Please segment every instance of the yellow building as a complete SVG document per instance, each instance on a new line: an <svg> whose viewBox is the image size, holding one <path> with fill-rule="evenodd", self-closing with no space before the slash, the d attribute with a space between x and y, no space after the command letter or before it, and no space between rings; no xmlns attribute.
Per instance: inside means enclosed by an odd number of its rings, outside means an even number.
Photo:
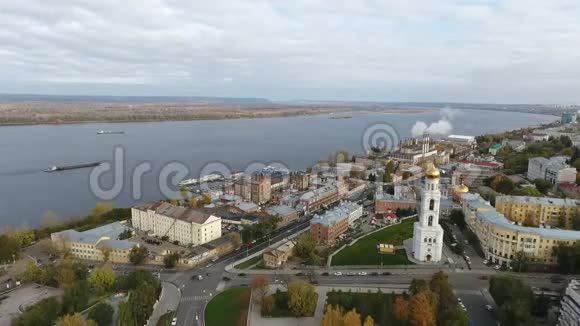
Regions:
<svg viewBox="0 0 580 326"><path fill-rule="evenodd" d="M266 267L273 268L277 268L284 264L292 254L293 249L296 243L292 240L289 240L279 246L274 248L270 248L264 251L263 256L264 263Z"/></svg>
<svg viewBox="0 0 580 326"><path fill-rule="evenodd" d="M566 198L566 199L542 197L516 196L498 196L496 199L496 210L510 220L523 224L531 226L549 225L555 227L559 227L568 229L572 229L573 219L576 214L580 213L579 209L580 201Z"/></svg>
<svg viewBox="0 0 580 326"><path fill-rule="evenodd" d="M116 222L93 229L82 232L74 230L66 230L51 234L51 240L57 247L66 248L76 258L85 260L100 261L105 260L105 255L108 261L119 263L125 263L129 262L129 254L132 248L139 245L138 243L125 240L118 240L120 234L124 232L127 228L122 222Z"/></svg>
<svg viewBox="0 0 580 326"><path fill-rule="evenodd" d="M556 264L557 260L553 253L553 249L561 244L570 245L580 240L580 231L565 230L546 227L525 227L508 219L477 194L462 194L463 209L468 226L477 236L483 248L486 258L493 263L501 265L509 265L517 252L523 252L533 264Z"/></svg>

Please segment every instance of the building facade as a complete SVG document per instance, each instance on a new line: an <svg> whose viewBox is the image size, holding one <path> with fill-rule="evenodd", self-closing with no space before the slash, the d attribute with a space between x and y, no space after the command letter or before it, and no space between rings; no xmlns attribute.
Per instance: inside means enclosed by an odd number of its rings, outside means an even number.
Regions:
<svg viewBox="0 0 580 326"><path fill-rule="evenodd" d="M250 185L251 196L251 200L255 203L260 205L266 203L270 200L271 186L271 178L270 174L264 173L259 173L252 175L251 186Z"/></svg>
<svg viewBox="0 0 580 326"><path fill-rule="evenodd" d="M278 227L282 227L288 225L297 221L298 219L298 215L297 211L293 208L289 206L281 205L277 205L275 206L269 207L266 211L269 215L280 218L280 222L278 223Z"/></svg>
<svg viewBox="0 0 580 326"><path fill-rule="evenodd" d="M84 260L101 261L105 260L116 263L129 263L129 253L133 247L139 247L138 243L126 240L118 240L121 233L125 232L128 228L122 222L113 223L82 232L74 230L66 230L51 234L51 240L56 246L62 249L67 249L75 258Z"/></svg>
<svg viewBox="0 0 580 326"><path fill-rule="evenodd" d="M310 175L307 173L300 171L298 171L290 174L290 181L293 188L299 190L299 191L303 191L308 189L310 185Z"/></svg>
<svg viewBox="0 0 580 326"><path fill-rule="evenodd" d="M571 280L569 284L561 301L561 305L560 314L558 321L558 325L563 326L578 326L580 319L580 282L577 280Z"/></svg>
<svg viewBox="0 0 580 326"><path fill-rule="evenodd" d="M468 226L478 238L484 251L486 259L498 265L510 265L517 252L523 252L528 258L531 263L551 265L557 264L557 260L552 251L560 245L571 245L580 239L580 231L565 230L546 227L526 227L509 220L492 206L477 194L463 194L462 198L464 215Z"/></svg>
<svg viewBox="0 0 580 326"><path fill-rule="evenodd" d="M414 223L413 238L413 255L415 259L424 262L438 262L442 259L443 237L444 232L439 223L439 211L441 196L439 189L439 185L440 171L434 167L430 167L426 173L426 183L424 188L421 193L421 205L419 217L419 221Z"/></svg>
<svg viewBox="0 0 580 326"><path fill-rule="evenodd" d="M568 229L572 229L574 216L580 213L580 201L572 199L551 198L547 197L511 196L497 196L495 209L496 207L497 212L502 214L508 219L515 222L532 226L548 225L554 227L562 227Z"/></svg>
<svg viewBox="0 0 580 326"><path fill-rule="evenodd" d="M295 245L295 243L293 240L289 240L276 247L269 248L265 250L262 256L265 266L271 268L277 268L283 265L288 259L288 258L292 256L292 252Z"/></svg>
<svg viewBox="0 0 580 326"><path fill-rule="evenodd" d="M310 232L317 241L331 244L335 242L336 238L348 230L349 226L362 216L362 206L351 202L345 202L333 209L326 212L322 215L317 215L310 221Z"/></svg>
<svg viewBox="0 0 580 326"><path fill-rule="evenodd" d="M171 241L177 241L183 245L200 245L221 237L221 218L213 215L208 214L198 209L188 208L177 206L164 202L157 202L138 205L131 208L132 218L132 224L135 229L147 232L155 236L166 237Z"/></svg>
<svg viewBox="0 0 580 326"><path fill-rule="evenodd" d="M575 183L576 179L576 168L569 166L566 162L570 157L558 156L549 159L542 157L530 158L528 165L527 178L532 181L536 179L541 179L546 180L554 184L559 184L565 182Z"/></svg>
<svg viewBox="0 0 580 326"><path fill-rule="evenodd" d="M303 194L300 198L299 204L301 205L305 212L311 212L315 211L319 209L325 205L330 205L338 201L342 198L339 192L339 188L334 184L328 184L320 188L312 190Z"/></svg>

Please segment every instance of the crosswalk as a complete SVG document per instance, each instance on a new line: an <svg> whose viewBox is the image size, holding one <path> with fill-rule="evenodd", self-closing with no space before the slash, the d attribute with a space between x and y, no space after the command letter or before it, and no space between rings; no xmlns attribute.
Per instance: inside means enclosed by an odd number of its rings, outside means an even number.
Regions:
<svg viewBox="0 0 580 326"><path fill-rule="evenodd" d="M180 300L180 302L189 302L202 301L209 300L211 296L207 295L199 295L197 296L182 297Z"/></svg>

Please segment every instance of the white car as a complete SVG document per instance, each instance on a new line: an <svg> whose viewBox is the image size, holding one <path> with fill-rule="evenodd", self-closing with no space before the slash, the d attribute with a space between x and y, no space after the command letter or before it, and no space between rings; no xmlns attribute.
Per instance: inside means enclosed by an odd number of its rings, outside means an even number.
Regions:
<svg viewBox="0 0 580 326"><path fill-rule="evenodd" d="M358 275L361 276L365 276L368 274L365 272L359 272Z"/></svg>
<svg viewBox="0 0 580 326"><path fill-rule="evenodd" d="M499 270L501 267L499 265L495 265L494 268L495 270Z"/></svg>
<svg viewBox="0 0 580 326"><path fill-rule="evenodd" d="M344 275L340 272L336 272L332 274L335 276L340 276Z"/></svg>
<svg viewBox="0 0 580 326"><path fill-rule="evenodd" d="M485 305L486 309L490 312L494 309L493 308L492 306L488 304L489 305Z"/></svg>
<svg viewBox="0 0 580 326"><path fill-rule="evenodd" d="M483 264L487 265L489 261L487 260L483 260Z"/></svg>
<svg viewBox="0 0 580 326"><path fill-rule="evenodd" d="M173 318L171 324L172 326L176 326L177 324L177 318Z"/></svg>

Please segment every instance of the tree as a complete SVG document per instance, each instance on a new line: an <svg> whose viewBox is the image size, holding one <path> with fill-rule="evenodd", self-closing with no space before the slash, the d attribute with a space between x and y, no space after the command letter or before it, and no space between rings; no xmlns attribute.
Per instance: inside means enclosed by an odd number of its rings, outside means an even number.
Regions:
<svg viewBox="0 0 580 326"><path fill-rule="evenodd" d="M44 299L32 306L28 308L11 322L11 326L53 326L62 308L61 304L58 297L49 297L51 298Z"/></svg>
<svg viewBox="0 0 580 326"><path fill-rule="evenodd" d="M20 246L18 240L5 235L0 235L0 263L11 263L19 256Z"/></svg>
<svg viewBox="0 0 580 326"><path fill-rule="evenodd" d="M9 233L4 233L7 235L18 243L20 247L30 246L35 239L35 234L33 230L24 228L22 229L16 230Z"/></svg>
<svg viewBox="0 0 580 326"><path fill-rule="evenodd" d="M103 256L103 260L106 262L108 262L110 259L110 254L112 250L112 249L109 245L98 246L98 250L100 250Z"/></svg>
<svg viewBox="0 0 580 326"><path fill-rule="evenodd" d="M63 311L65 313L73 313L82 311L87 308L90 297L90 291L86 281L79 281L74 287L66 289L63 295L62 301Z"/></svg>
<svg viewBox="0 0 580 326"><path fill-rule="evenodd" d="M311 263L313 256L316 256L315 252L316 242L314 238L311 233L306 233L299 238L296 244L293 249L293 252L295 256L305 259Z"/></svg>
<svg viewBox="0 0 580 326"><path fill-rule="evenodd" d="M233 247L235 248L239 247L242 243L242 240L240 234L236 232L230 232L232 233L228 233L227 236L232 243Z"/></svg>
<svg viewBox="0 0 580 326"><path fill-rule="evenodd" d="M56 278L59 287L64 289L68 289L72 288L76 286L77 276L75 270L75 266L73 260L69 258L62 260L58 266L56 266Z"/></svg>
<svg viewBox="0 0 580 326"><path fill-rule="evenodd" d="M198 207L198 200L195 198L191 198L189 202L189 206L192 208Z"/></svg>
<svg viewBox="0 0 580 326"><path fill-rule="evenodd" d="M386 173L391 174L395 172L395 166L394 161L390 160L389 160L385 166L385 171Z"/></svg>
<svg viewBox="0 0 580 326"><path fill-rule="evenodd" d="M179 254L177 253L173 253L165 256L163 261L165 267L171 269L171 268L175 268L179 260Z"/></svg>
<svg viewBox="0 0 580 326"><path fill-rule="evenodd" d="M529 307L531 308L533 301L533 293L530 287L523 284L522 280L507 276L502 277L492 277L490 280L489 291L498 306L502 306L504 304L513 301L521 301Z"/></svg>
<svg viewBox="0 0 580 326"><path fill-rule="evenodd" d="M116 277L115 273L109 265L107 265L96 269L90 274L88 278L88 282L91 288L95 290L97 294L103 294L112 290L115 283Z"/></svg>
<svg viewBox="0 0 580 326"><path fill-rule="evenodd" d="M383 180L381 180L385 183L390 183L392 182L392 178L391 173L386 172L383 176Z"/></svg>
<svg viewBox="0 0 580 326"><path fill-rule="evenodd" d="M573 214L572 219L572 228L577 231L580 230L580 210L577 209Z"/></svg>
<svg viewBox="0 0 580 326"><path fill-rule="evenodd" d="M450 214L450 220L455 224L461 229L464 229L466 226L465 216L463 210L459 209L452 209L452 210Z"/></svg>
<svg viewBox="0 0 580 326"><path fill-rule="evenodd" d="M524 251L519 251L515 253L514 258L512 261L512 266L514 271L519 272L526 272L527 270L529 258L527 256Z"/></svg>
<svg viewBox="0 0 580 326"><path fill-rule="evenodd" d="M532 324L532 317L530 313L530 309L528 305L524 302L515 300L506 303L500 306L499 311L499 319L502 325L524 326Z"/></svg>
<svg viewBox="0 0 580 326"><path fill-rule="evenodd" d="M41 222L41 227L44 228L51 228L56 226L60 224L60 221L57 214L52 211L47 211L43 216Z"/></svg>
<svg viewBox="0 0 580 326"><path fill-rule="evenodd" d="M204 194L202 197L202 198L199 203L198 203L200 207L211 204L212 200L211 201L211 196L208 194Z"/></svg>
<svg viewBox="0 0 580 326"><path fill-rule="evenodd" d="M411 282L409 290L413 295L418 293L429 289L429 287L427 281L422 279L413 279Z"/></svg>
<svg viewBox="0 0 580 326"><path fill-rule="evenodd" d="M529 187L523 187L514 189L513 191L509 192L510 195L517 196L525 196L540 197L544 195L539 191L539 190L532 186L527 186Z"/></svg>
<svg viewBox="0 0 580 326"><path fill-rule="evenodd" d="M303 281L297 281L288 285L288 294L289 298L288 302L288 306L295 316L300 317L306 316L310 316L313 314L316 307L317 300L317 296L313 286Z"/></svg>
<svg viewBox="0 0 580 326"><path fill-rule="evenodd" d="M261 311L262 315L269 316L272 312L274 308L275 304L275 298L271 295L266 297L262 300L261 307Z"/></svg>
<svg viewBox="0 0 580 326"><path fill-rule="evenodd" d="M139 285L139 287L134 290L130 291L128 300L125 302L120 304L119 321L120 325L144 325L153 311L153 307L158 297L158 289L152 284L145 283Z"/></svg>
<svg viewBox="0 0 580 326"><path fill-rule="evenodd" d="M268 294L269 287L269 283L267 279L265 277L261 276L256 276L258 277L255 277L251 284L252 296L254 300L256 303L261 305L264 300L264 299Z"/></svg>
<svg viewBox="0 0 580 326"><path fill-rule="evenodd" d="M101 203L97 203L95 207L93 208L92 215L95 217L99 217L103 215L113 209L114 204L113 206L112 202L99 202Z"/></svg>
<svg viewBox="0 0 580 326"><path fill-rule="evenodd" d="M539 179L539 178L534 180L534 184L538 190L544 194L545 194L554 186L548 181L543 179Z"/></svg>
<svg viewBox="0 0 580 326"><path fill-rule="evenodd" d="M432 294L429 290L425 290L412 296L410 299L409 306L410 313L409 314L409 321L411 325L416 326L431 326L435 325L435 310L433 304L433 298L431 298Z"/></svg>
<svg viewBox="0 0 580 326"><path fill-rule="evenodd" d="M59 318L56 323L56 326L97 326L96 322L92 320L84 320L82 316L78 313L70 315L65 315Z"/></svg>
<svg viewBox="0 0 580 326"><path fill-rule="evenodd" d="M334 306L335 305L327 305L326 310L324 314L322 322L322 326L341 326L344 324L342 307L338 305Z"/></svg>
<svg viewBox="0 0 580 326"><path fill-rule="evenodd" d="M393 310L395 318L400 321L405 321L409 319L410 309L409 305L409 301L404 298L400 296L399 296L394 300Z"/></svg>
<svg viewBox="0 0 580 326"><path fill-rule="evenodd" d="M148 252L146 248L144 247L138 246L134 246L131 250L129 254L129 261L134 265L139 265L143 263L147 257Z"/></svg>
<svg viewBox="0 0 580 326"><path fill-rule="evenodd" d="M180 187L180 191L182 198L184 202L188 202L187 201L189 197L189 191L185 185L184 185Z"/></svg>
<svg viewBox="0 0 580 326"><path fill-rule="evenodd" d="M370 316L372 315L367 315L367 316L364 321L363 326L374 326L375 324L374 319Z"/></svg>
<svg viewBox="0 0 580 326"><path fill-rule="evenodd" d="M359 313L357 313L356 309L352 309L344 315L344 326L361 326L361 317Z"/></svg>
<svg viewBox="0 0 580 326"><path fill-rule="evenodd" d="M112 322L114 310L112 306L108 304L104 303L100 303L94 307L88 314L88 318L96 322L98 326L109 326Z"/></svg>

